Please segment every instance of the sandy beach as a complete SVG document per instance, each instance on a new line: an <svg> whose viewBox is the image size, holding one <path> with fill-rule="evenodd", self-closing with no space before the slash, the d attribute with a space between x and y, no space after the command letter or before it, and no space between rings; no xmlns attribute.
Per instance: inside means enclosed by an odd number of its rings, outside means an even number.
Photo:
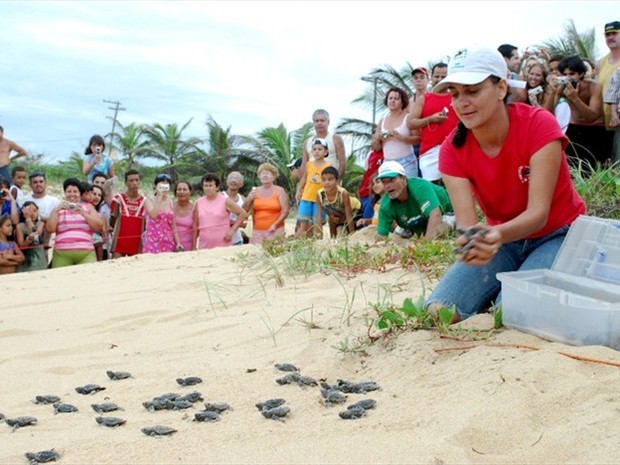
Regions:
<svg viewBox="0 0 620 465"><path fill-rule="evenodd" d="M417 273L394 266L383 273L367 271L350 278L327 271L306 276L285 273L284 259L248 259L262 253L259 248L249 246L173 254L139 256L94 264L2 277L4 300L0 314L0 412L8 418L35 416L38 424L15 429L0 423L0 464L27 464L25 453L55 448L62 464L174 464L184 463L319 464L425 464L620 463L620 368L570 359L559 351L619 363L620 353L605 347L571 347L511 330L499 331L479 341L459 341L442 337L437 331L408 332L365 345L369 321L376 315L371 304L414 297L434 283ZM326 407L318 386L280 385L274 381L286 374L273 367L277 363L292 363L305 375L334 385L339 380L376 382L382 389L364 394L349 394L345 404ZM167 392L184 394L199 390L204 400L185 410L148 411L141 404ZM104 414L127 420L118 429L97 425L91 403L115 402L125 410ZM284 398L291 411L283 422L264 418L254 404L272 398ZM233 408L214 423L191 421L206 402L227 402ZM338 413L357 400L376 399L377 405L359 420L342 420ZM52 406L34 404L35 396L54 394L80 411L55 414ZM142 427L166 425L178 430L173 436L151 437L141 433ZM93 383L107 388L92 395L79 395L74 388ZM480 315L467 322L470 327L483 328L493 324L489 315ZM190 387L178 386L176 377L199 376L204 382ZM132 378L117 381L109 380L106 370L131 372Z"/></svg>

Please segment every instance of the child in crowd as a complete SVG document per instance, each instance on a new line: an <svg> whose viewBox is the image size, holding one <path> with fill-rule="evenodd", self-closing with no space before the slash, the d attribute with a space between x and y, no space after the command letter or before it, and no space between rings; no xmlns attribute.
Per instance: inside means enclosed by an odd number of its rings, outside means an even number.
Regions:
<svg viewBox="0 0 620 465"><path fill-rule="evenodd" d="M322 188L317 192L316 207L315 232L320 239L322 236L322 221L323 213L326 211L331 238L336 238L343 234L354 232L354 224L353 220L354 212L360 209L361 203L357 198L350 196L347 190L339 185L339 172L334 166L329 166L324 168L321 175Z"/></svg>
<svg viewBox="0 0 620 465"><path fill-rule="evenodd" d="M18 268L18 272L41 270L48 268L48 262L45 247L42 241L44 231L45 223L39 216L39 209L36 203L32 201L27 201L23 204L20 221L16 228L16 241L18 245L22 250L25 257L24 261Z"/></svg>
<svg viewBox="0 0 620 465"><path fill-rule="evenodd" d="M15 226L19 221L19 216L21 211L18 206L16 201L10 193L10 184L8 180L2 179L0 177L0 215L6 215L10 217ZM15 238L11 237L12 241Z"/></svg>
<svg viewBox="0 0 620 465"><path fill-rule="evenodd" d="M9 239L13 234L13 224L10 216L6 215L2 215L0 218L0 274L8 274L15 273L19 265L24 262L25 258L23 253L15 242Z"/></svg>
<svg viewBox="0 0 620 465"><path fill-rule="evenodd" d="M363 218L358 219L357 226L360 227L372 225L376 226L378 224L380 201L385 191L383 184L378 177L378 173L375 173L370 180L370 189L373 194L368 205L365 207Z"/></svg>
<svg viewBox="0 0 620 465"><path fill-rule="evenodd" d="M300 179L297 196L298 206L298 220L300 224L299 228L295 235L296 238L312 237L314 230L313 223L316 216L317 206L316 208L317 194L321 187L321 172L330 165L325 159L329 152L328 144L325 139L318 138L314 140L312 147L312 154L315 161L308 161L305 168L305 176Z"/></svg>
<svg viewBox="0 0 620 465"><path fill-rule="evenodd" d="M22 190L22 187L25 185L27 176L25 168L21 166L15 166L12 170L12 183L9 190L14 199L16 200L17 206L21 208L25 200L25 195Z"/></svg>

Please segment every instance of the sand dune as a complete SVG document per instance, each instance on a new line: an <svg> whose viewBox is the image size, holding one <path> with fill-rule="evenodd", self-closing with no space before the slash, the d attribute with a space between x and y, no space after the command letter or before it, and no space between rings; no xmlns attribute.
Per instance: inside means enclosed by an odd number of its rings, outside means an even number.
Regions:
<svg viewBox="0 0 620 465"><path fill-rule="evenodd" d="M337 350L343 347L353 350L374 315L370 303L389 299L398 303L421 292L421 276L395 267L385 273L365 272L350 279L327 272L304 276L291 275L277 262L250 267L233 258L239 253L259 253L252 245L244 247L155 256L148 255L57 270L3 276L4 305L0 311L0 412L10 418L25 415L35 416L39 423L14 430L0 423L0 463L27 463L24 453L54 448L61 454L60 463L126 464L219 463L446 463L618 463L620 458L617 436L620 429L620 369L571 359L558 354L558 350L620 363L620 353L604 347L570 347L506 329L481 342L467 343L442 338L436 331L410 332L365 346L365 354ZM363 394L350 394L344 406L323 406L319 387L280 386L274 381L285 374L273 368L279 362L294 363L304 375L334 383L337 379L376 381L382 390ZM198 390L207 402L227 402L234 408L215 423L193 422L194 413L202 409L202 401L187 410L149 412L141 403L168 392L183 394ZM113 429L98 425L91 403L117 402L125 410L106 415L124 418L127 424ZM291 411L285 422L264 419L254 405L258 402L277 397L285 398ZM337 413L363 397L377 400L377 407L360 420L342 420ZM31 401L41 394L54 394L80 409L77 413L54 414L52 405L36 405ZM152 438L141 433L141 428L159 424L173 427L179 431L170 437ZM88 383L104 385L106 390L84 397L74 388ZM199 376L204 382L190 388L177 385L176 377ZM106 370L129 371L134 378L118 381L108 380ZM490 344L527 344L541 348L536 351ZM475 348L438 352L434 349L469 346ZM475 318L476 325L488 324L489 315Z"/></svg>

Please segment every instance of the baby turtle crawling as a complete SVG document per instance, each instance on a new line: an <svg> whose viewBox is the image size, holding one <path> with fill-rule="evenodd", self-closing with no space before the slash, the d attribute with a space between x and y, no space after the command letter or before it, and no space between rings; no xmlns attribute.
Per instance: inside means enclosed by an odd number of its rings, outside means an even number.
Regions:
<svg viewBox="0 0 620 465"><path fill-rule="evenodd" d="M173 401L165 398L155 398L151 401L147 401L142 403L144 408L152 412L160 410L172 410L174 407Z"/></svg>
<svg viewBox="0 0 620 465"><path fill-rule="evenodd" d="M276 420L284 422L284 417L287 416L291 409L287 406L284 405L270 409L265 410L264 408L260 413L266 418Z"/></svg>
<svg viewBox="0 0 620 465"><path fill-rule="evenodd" d="M324 403L327 407L337 404L342 404L347 401L347 396L340 391L336 389L321 389L321 393L324 399Z"/></svg>
<svg viewBox="0 0 620 465"><path fill-rule="evenodd" d="M259 411L272 409L280 406L286 402L286 399L276 398L274 399L270 399L266 401L257 403L255 405Z"/></svg>
<svg viewBox="0 0 620 465"><path fill-rule="evenodd" d="M176 381L179 385L184 386L194 386L194 385L202 383L202 379L198 377L193 377L189 376L191 377L181 378L177 378Z"/></svg>
<svg viewBox="0 0 620 465"><path fill-rule="evenodd" d="M345 419L358 419L365 415L366 415L366 411L367 410L362 407L358 406L351 409L351 405L347 410L339 412L339 414L340 418Z"/></svg>
<svg viewBox="0 0 620 465"><path fill-rule="evenodd" d="M35 399L34 403L43 405L54 404L60 402L60 397L53 395L39 395L35 397Z"/></svg>
<svg viewBox="0 0 620 465"><path fill-rule="evenodd" d="M106 371L107 376L112 380L122 380L127 379L132 377L131 373L122 371L113 371L107 370L109 371Z"/></svg>
<svg viewBox="0 0 620 465"><path fill-rule="evenodd" d="M222 402L216 402L212 403L205 403L205 411L215 412L217 413L221 413L228 410L232 410L229 404Z"/></svg>
<svg viewBox="0 0 620 465"><path fill-rule="evenodd" d="M277 369L284 372L298 372L299 370L297 367L291 364L287 363L278 363L274 365L276 369Z"/></svg>
<svg viewBox="0 0 620 465"><path fill-rule="evenodd" d="M141 431L146 435L155 437L156 436L172 435L174 433L178 431L171 427L159 425L154 426L142 428Z"/></svg>
<svg viewBox="0 0 620 465"><path fill-rule="evenodd" d="M103 403L101 404L91 404L91 408L96 412L101 413L105 413L114 411L118 410L122 410L117 404L113 403Z"/></svg>
<svg viewBox="0 0 620 465"><path fill-rule="evenodd" d="M376 406L376 401L373 399L368 398L370 399L363 399L347 407L348 409L352 409L360 407L364 409L365 410L374 409Z"/></svg>
<svg viewBox="0 0 620 465"><path fill-rule="evenodd" d="M75 388L76 392L77 392L84 395L92 394L102 390L105 390L106 388L102 386L95 384L85 384L87 385L77 387Z"/></svg>
<svg viewBox="0 0 620 465"><path fill-rule="evenodd" d="M35 453L29 452L25 453L25 457L29 460L31 465L36 465L40 463L45 463L55 461L59 459L60 455L53 449L49 450L40 451Z"/></svg>
<svg viewBox="0 0 620 465"><path fill-rule="evenodd" d="M27 416L21 416L13 419L6 418L5 421L7 425L13 428L13 430L23 427L37 424L37 420L35 417Z"/></svg>
<svg viewBox="0 0 620 465"><path fill-rule="evenodd" d="M76 412L78 411L77 407L74 406L70 404L64 403L56 403L54 404L53 405L55 414L62 413L69 413Z"/></svg>
<svg viewBox="0 0 620 465"><path fill-rule="evenodd" d="M126 420L116 417L104 417L98 416L100 417L96 417L96 419L97 423L103 426L114 428L118 427L126 423Z"/></svg>
<svg viewBox="0 0 620 465"><path fill-rule="evenodd" d="M187 401L193 403L204 400L200 392L196 391L191 392L185 395L176 397L173 401Z"/></svg>
<svg viewBox="0 0 620 465"><path fill-rule="evenodd" d="M276 379L276 383L283 385L297 383L302 388L309 386L315 386L319 383L313 378L308 376L303 376L296 372L291 372L281 378Z"/></svg>
<svg viewBox="0 0 620 465"><path fill-rule="evenodd" d="M205 422L215 422L220 420L220 416L219 412L213 411L203 411L195 413L194 417L195 417L194 421Z"/></svg>
<svg viewBox="0 0 620 465"><path fill-rule="evenodd" d="M357 383L349 381L338 379L336 385L332 387L346 393L352 393L363 394L371 391L380 390L380 386L374 381L362 381Z"/></svg>

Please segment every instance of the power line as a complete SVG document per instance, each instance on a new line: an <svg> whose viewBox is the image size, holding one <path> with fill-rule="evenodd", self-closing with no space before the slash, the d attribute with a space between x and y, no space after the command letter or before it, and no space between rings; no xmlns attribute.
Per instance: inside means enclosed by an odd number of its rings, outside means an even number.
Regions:
<svg viewBox="0 0 620 465"><path fill-rule="evenodd" d="M121 102L117 101L103 100L104 103L109 103L114 105L114 107L108 107L108 109L114 110L114 114L111 134L110 137L110 142L108 146L108 156L112 157L111 156L111 152L114 138L115 134L115 128L117 120L117 116L119 111L124 111L127 109L121 106Z"/></svg>

